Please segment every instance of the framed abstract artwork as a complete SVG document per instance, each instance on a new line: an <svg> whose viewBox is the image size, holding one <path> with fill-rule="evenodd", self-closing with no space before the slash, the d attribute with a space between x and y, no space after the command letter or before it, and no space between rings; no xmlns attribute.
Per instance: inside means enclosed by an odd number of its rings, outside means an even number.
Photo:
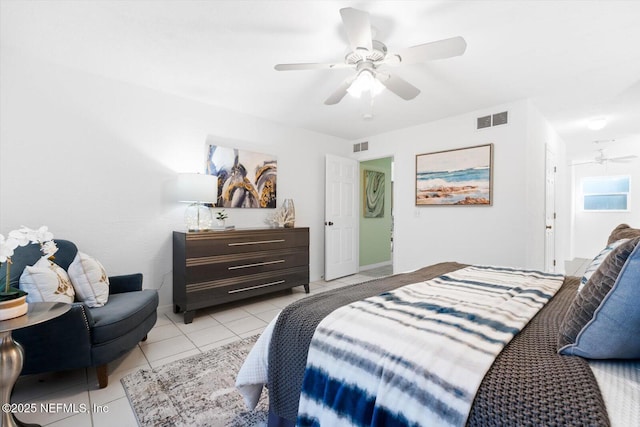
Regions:
<svg viewBox="0 0 640 427"><path fill-rule="evenodd" d="M206 173L218 176L218 197L216 207L235 208L276 208L277 173L277 160L275 156L238 149L220 146L214 143L207 142L206 147Z"/></svg>
<svg viewBox="0 0 640 427"><path fill-rule="evenodd" d="M364 170L364 200L363 204L364 210L364 218L382 218L384 214L385 178L385 174L382 172L368 170Z"/></svg>
<svg viewBox="0 0 640 427"><path fill-rule="evenodd" d="M473 205L490 206L493 202L492 186L493 164L493 144L477 146L416 155L416 205L442 206L447 205Z"/></svg>

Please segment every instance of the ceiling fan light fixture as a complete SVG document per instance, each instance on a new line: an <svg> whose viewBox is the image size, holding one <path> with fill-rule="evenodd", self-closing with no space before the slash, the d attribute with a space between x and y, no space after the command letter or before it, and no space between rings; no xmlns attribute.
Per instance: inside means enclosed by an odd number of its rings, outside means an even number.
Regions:
<svg viewBox="0 0 640 427"><path fill-rule="evenodd" d="M607 124L607 118L605 117L597 117L599 118L594 118L589 121L587 125L587 127L591 130L600 130L604 128Z"/></svg>
<svg viewBox="0 0 640 427"><path fill-rule="evenodd" d="M366 61L370 54L370 52L368 49L364 48L357 48L355 51L355 53L359 56L361 60Z"/></svg>
<svg viewBox="0 0 640 427"><path fill-rule="evenodd" d="M349 87L347 91L350 95L356 98L360 98L363 92L369 91L373 97L381 93L385 88L383 84L375 78L372 72L367 69L363 69L358 75L357 77Z"/></svg>
<svg viewBox="0 0 640 427"><path fill-rule="evenodd" d="M338 104L348 93L359 99L365 91L373 98L385 89L405 100L411 100L420 94L420 90L397 75L377 72L378 66L389 66L418 63L449 58L462 55L466 49L466 41L460 36L420 44L402 50L397 53L390 53L384 43L374 39L375 32L371 25L371 20L368 12L350 7L339 9L343 25L349 44L349 50L346 54L342 63L303 63L275 64L276 71L351 68L357 72L344 79L338 88L324 101L325 106Z"/></svg>

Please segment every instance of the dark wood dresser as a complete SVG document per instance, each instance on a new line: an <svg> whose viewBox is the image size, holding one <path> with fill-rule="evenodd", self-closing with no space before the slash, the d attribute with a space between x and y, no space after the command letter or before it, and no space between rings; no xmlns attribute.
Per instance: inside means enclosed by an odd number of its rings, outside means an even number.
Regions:
<svg viewBox="0 0 640 427"><path fill-rule="evenodd" d="M309 228L276 228L274 229L241 229L225 231L193 232L173 232L173 291L174 313L184 312L184 323L192 323L195 314L195 310L302 285L309 293Z"/></svg>

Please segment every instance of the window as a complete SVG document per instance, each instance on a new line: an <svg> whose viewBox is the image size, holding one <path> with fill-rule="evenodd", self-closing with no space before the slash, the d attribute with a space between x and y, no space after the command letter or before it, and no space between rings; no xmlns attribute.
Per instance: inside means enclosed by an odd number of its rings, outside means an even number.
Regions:
<svg viewBox="0 0 640 427"><path fill-rule="evenodd" d="M601 176L599 177L586 177L582 179L583 209L586 211L628 211L629 201L630 176Z"/></svg>

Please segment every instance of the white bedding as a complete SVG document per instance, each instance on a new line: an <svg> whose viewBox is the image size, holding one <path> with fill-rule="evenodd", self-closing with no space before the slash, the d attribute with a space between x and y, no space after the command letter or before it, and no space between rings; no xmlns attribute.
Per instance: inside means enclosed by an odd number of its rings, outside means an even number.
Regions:
<svg viewBox="0 0 640 427"><path fill-rule="evenodd" d="M640 361L618 361L608 360L602 361L590 360L589 364L599 384L607 409L612 427L619 427L640 426ZM268 351L273 329L277 320L277 316L268 325L247 357L237 376L236 386L249 409L254 409L264 388L268 381Z"/></svg>
<svg viewBox="0 0 640 427"><path fill-rule="evenodd" d="M598 382L605 402L612 427L619 427L640 426L640 361L614 360L590 360L589 364ZM268 381L268 354L270 341L277 318L276 316L265 329L247 357L236 378L236 386L249 409L255 408L264 387Z"/></svg>
<svg viewBox="0 0 640 427"><path fill-rule="evenodd" d="M246 359L238 373L236 380L236 386L243 398L248 408L251 410L255 409L261 394L263 387L268 383L268 358L269 346L274 327L278 317L276 316L267 326L248 355Z"/></svg>
<svg viewBox="0 0 640 427"><path fill-rule="evenodd" d="M589 364L595 376L603 396L612 427L640 426L640 361L636 360L590 360Z"/></svg>

